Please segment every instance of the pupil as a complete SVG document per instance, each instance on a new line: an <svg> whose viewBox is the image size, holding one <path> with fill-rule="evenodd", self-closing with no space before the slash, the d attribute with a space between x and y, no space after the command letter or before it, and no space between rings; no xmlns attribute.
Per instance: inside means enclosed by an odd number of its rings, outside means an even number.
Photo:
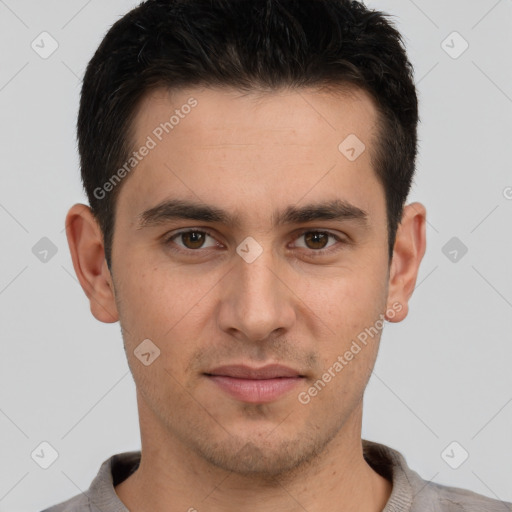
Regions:
<svg viewBox="0 0 512 512"><path fill-rule="evenodd" d="M202 233L196 232L190 232L185 234L190 240L191 238L191 243L194 249L195 248L199 247L202 245L203 241L202 239L204 235Z"/></svg>
<svg viewBox="0 0 512 512"><path fill-rule="evenodd" d="M317 244L319 240L323 238L323 244L321 240L320 241L320 247L316 246L312 248L321 248L325 247L325 242L327 238L325 234L323 233L309 233L307 236L308 241L311 241L313 238L313 245Z"/></svg>

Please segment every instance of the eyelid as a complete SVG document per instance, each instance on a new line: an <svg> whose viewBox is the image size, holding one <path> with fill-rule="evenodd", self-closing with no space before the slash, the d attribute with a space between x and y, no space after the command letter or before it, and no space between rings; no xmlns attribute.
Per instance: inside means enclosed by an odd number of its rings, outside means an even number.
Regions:
<svg viewBox="0 0 512 512"><path fill-rule="evenodd" d="M334 232L329 229L323 228L307 227L309 228L303 228L293 234L294 239L296 239L307 233L313 232L314 233L320 233L329 235L341 241L343 241L348 237L343 234Z"/></svg>

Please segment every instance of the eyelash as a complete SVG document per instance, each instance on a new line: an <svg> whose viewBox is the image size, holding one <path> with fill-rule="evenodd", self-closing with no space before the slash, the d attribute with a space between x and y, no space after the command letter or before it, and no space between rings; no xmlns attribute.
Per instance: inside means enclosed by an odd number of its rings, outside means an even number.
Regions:
<svg viewBox="0 0 512 512"><path fill-rule="evenodd" d="M214 235L210 231L203 229L190 228L178 232L164 238L164 245L174 252L184 254L189 254L194 252L198 252L206 250L201 248L195 249L185 249L172 247L173 240L184 234L191 233L198 233L205 234L215 239ZM294 240L298 239L304 235L309 233L324 234L335 239L338 242L345 245L349 243L348 241L343 239L331 232L323 230L305 229L298 234ZM331 249L333 248L315 250L315 249L307 249L312 257L317 257L337 252L341 248Z"/></svg>

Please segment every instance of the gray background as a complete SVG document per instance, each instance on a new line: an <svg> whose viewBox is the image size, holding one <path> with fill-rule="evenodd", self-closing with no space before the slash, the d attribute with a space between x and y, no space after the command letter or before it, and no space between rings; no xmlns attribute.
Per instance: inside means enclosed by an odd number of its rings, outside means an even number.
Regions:
<svg viewBox="0 0 512 512"><path fill-rule="evenodd" d="M385 327L379 358L366 393L363 436L401 450L411 467L427 480L471 489L488 496L512 501L512 377L510 369L512 320L512 193L511 152L512 72L510 56L512 45L512 0L463 1L387 0L368 4L390 13L404 35L418 85L421 117L418 174L409 200L423 201L428 211L428 246L407 320ZM75 137L75 124L81 80L86 65L108 28L137 2L125 0L54 1L0 0L0 129L1 149L0 226L2 237L0 256L0 365L0 511L36 511L86 490L102 462L112 454L140 448L134 384L127 365L118 324L101 324L90 314L88 302L75 276L64 231L64 215L74 202L86 202L81 188ZM30 455L45 440L58 451L58 459L47 469L42 469ZM56 51L45 60L30 47L33 40L42 47L40 33L46 31L59 43ZM43 261L32 250L46 236L58 251ZM456 469L449 467L460 461L465 449L470 457ZM457 245L442 248L455 236ZM469 249L462 257L460 242ZM45 51L51 48L49 39L45 39ZM465 40L470 46L461 55ZM455 440L457 445L443 452Z"/></svg>

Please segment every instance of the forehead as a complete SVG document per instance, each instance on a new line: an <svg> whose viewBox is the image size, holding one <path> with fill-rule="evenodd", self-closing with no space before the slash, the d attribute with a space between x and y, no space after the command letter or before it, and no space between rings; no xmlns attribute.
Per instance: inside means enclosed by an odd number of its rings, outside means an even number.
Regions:
<svg viewBox="0 0 512 512"><path fill-rule="evenodd" d="M280 202L295 203L307 194L310 201L330 191L332 200L342 196L344 191L358 194L362 203L368 203L368 182L376 182L371 156L377 131L377 112L370 96L363 91L354 89L336 92L305 89L264 92L247 92L226 88L196 88L170 91L162 88L149 92L139 104L133 125L134 150L150 145L152 149L141 159L125 184L119 200L136 213L172 196L200 200L215 194L219 202L238 210L245 196L247 205L255 205L258 198L265 198L267 204L274 207ZM337 189L342 194L332 194Z"/></svg>
<svg viewBox="0 0 512 512"><path fill-rule="evenodd" d="M291 136L296 139L297 144L316 145L323 140L328 143L339 138L349 129L368 141L376 128L377 114L373 99L363 90L348 86L344 86L337 90L332 88L322 90L310 88L291 89L287 88L270 91L253 90L246 92L226 87L201 87L171 90L160 88L154 89L145 94L137 107L133 127L137 144L149 132L155 131L161 123L170 122L173 126L170 132L174 138L185 142L191 135L195 137L223 143L228 131L231 139L239 138L250 144L250 136L273 138L278 134L284 137ZM182 123L188 116L193 122Z"/></svg>

